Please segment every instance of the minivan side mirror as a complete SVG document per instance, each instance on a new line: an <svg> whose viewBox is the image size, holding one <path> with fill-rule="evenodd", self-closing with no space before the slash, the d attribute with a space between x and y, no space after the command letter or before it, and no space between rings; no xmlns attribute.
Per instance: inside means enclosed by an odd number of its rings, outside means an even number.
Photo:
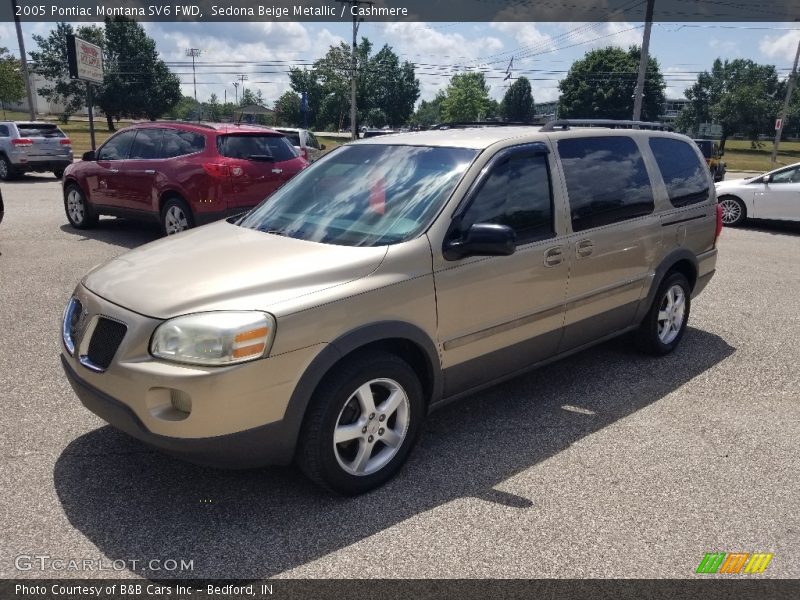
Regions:
<svg viewBox="0 0 800 600"><path fill-rule="evenodd" d="M320 144L320 150L324 150L326 149L326 145L324 144Z"/></svg>
<svg viewBox="0 0 800 600"><path fill-rule="evenodd" d="M470 256L505 256L512 255L516 249L516 235L513 229L505 225L485 223L476 223L471 226L462 239L445 242L443 249L443 255L446 260L456 260Z"/></svg>
<svg viewBox="0 0 800 600"><path fill-rule="evenodd" d="M96 158L95 151L91 150L86 152L82 155L82 160L85 161L92 161L96 160Z"/></svg>

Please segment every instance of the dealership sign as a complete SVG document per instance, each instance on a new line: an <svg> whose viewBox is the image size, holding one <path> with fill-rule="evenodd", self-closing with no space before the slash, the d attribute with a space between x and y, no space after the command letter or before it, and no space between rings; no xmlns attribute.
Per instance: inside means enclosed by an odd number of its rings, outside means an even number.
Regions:
<svg viewBox="0 0 800 600"><path fill-rule="evenodd" d="M102 49L98 46L90 43L73 35L67 36L67 45L69 69L70 78L83 80L94 83L103 83L103 62Z"/></svg>

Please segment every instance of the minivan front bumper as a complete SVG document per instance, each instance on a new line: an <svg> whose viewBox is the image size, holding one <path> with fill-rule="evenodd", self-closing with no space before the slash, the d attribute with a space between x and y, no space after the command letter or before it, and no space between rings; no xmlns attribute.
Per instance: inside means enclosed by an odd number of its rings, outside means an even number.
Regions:
<svg viewBox="0 0 800 600"><path fill-rule="evenodd" d="M62 354L61 362L68 380L79 399L86 408L114 427L147 444L187 461L208 466L237 469L258 467L273 464L288 464L293 457L295 441L290 429L282 426L282 420L232 434L203 438L180 438L161 435L152 432L142 422L130 407L88 383L77 374Z"/></svg>

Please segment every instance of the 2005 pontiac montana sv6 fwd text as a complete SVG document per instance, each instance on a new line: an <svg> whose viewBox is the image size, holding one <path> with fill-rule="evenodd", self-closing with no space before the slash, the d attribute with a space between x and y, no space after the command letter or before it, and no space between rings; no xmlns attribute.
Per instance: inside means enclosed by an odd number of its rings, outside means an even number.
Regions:
<svg viewBox="0 0 800 600"><path fill-rule="evenodd" d="M557 122L542 127L466 127L372 138L340 147L319 160L243 217L232 218L143 246L92 270L79 284L64 313L62 363L81 402L106 421L146 443L197 463L239 467L296 462L317 483L343 494L357 494L380 485L397 472L410 453L426 413L436 405L625 332L633 331L642 350L663 355L677 347L686 329L691 301L714 275L720 222L712 179L693 140L652 127L583 127Z"/></svg>

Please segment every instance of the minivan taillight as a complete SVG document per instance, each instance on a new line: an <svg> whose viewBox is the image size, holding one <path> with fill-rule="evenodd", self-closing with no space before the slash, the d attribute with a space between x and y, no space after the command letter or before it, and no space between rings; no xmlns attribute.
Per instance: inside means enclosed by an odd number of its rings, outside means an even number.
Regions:
<svg viewBox="0 0 800 600"><path fill-rule="evenodd" d="M28 147L33 145L33 140L26 138L17 138L11 140L11 144L16 147Z"/></svg>
<svg viewBox="0 0 800 600"><path fill-rule="evenodd" d="M723 228L723 210L721 205L717 203L716 208L716 227L714 243L715 247Z"/></svg>
<svg viewBox="0 0 800 600"><path fill-rule="evenodd" d="M62 145L69 146L71 146L71 140L68 138L63 138L58 142Z"/></svg>

